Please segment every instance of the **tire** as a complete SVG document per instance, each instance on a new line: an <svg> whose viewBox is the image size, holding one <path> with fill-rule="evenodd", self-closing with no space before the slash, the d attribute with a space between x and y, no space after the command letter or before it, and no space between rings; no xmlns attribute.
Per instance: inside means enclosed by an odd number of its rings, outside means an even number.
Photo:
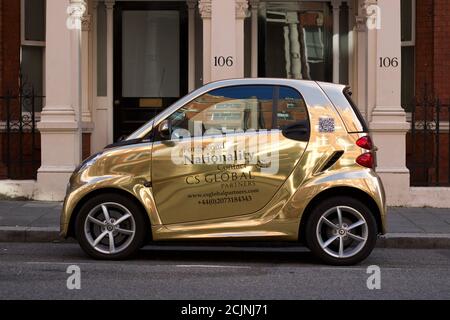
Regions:
<svg viewBox="0 0 450 320"><path fill-rule="evenodd" d="M146 233L145 215L141 208L131 199L122 195L114 194L102 194L89 199L81 208L76 218L75 231L76 238L84 252L93 258L104 260L120 260L128 258L135 254L143 245ZM106 216L104 208L107 209Z"/></svg>
<svg viewBox="0 0 450 320"><path fill-rule="evenodd" d="M377 238L377 228L376 221L373 214L365 204L353 198L341 196L326 199L313 209L308 219L306 226L306 241L309 248L315 256L327 264L336 265L354 265L366 259L372 251L375 246ZM340 211L341 223L339 223L339 215L338 211Z"/></svg>

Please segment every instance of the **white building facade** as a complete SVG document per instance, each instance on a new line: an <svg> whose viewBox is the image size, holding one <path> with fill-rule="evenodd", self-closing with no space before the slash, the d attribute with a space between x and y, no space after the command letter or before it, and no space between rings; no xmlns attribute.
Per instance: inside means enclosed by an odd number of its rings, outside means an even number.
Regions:
<svg viewBox="0 0 450 320"><path fill-rule="evenodd" d="M41 136L42 163L36 181L0 182L0 190L15 188L16 192L40 200L62 200L69 175L82 159L82 148L88 148L91 154L129 133L180 97L205 83L221 79L247 77L276 77L319 80L351 85L354 99L368 123L377 149L377 171L384 181L389 205L450 207L450 191L446 188L419 188L410 186L409 172L406 166L406 134L410 127L401 104L401 55L400 0L266 0L190 0L182 1L46 0L45 89L46 100L38 126Z"/></svg>

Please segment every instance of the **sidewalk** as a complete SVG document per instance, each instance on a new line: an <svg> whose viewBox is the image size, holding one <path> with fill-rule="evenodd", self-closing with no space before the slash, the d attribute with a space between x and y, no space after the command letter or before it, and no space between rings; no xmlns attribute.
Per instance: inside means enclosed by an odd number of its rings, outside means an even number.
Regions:
<svg viewBox="0 0 450 320"><path fill-rule="evenodd" d="M392 207L388 211L388 234L380 238L378 242L378 247L403 248L450 248L450 209ZM57 202L13 201L0 201L0 242L38 242L59 241L59 220L62 204Z"/></svg>

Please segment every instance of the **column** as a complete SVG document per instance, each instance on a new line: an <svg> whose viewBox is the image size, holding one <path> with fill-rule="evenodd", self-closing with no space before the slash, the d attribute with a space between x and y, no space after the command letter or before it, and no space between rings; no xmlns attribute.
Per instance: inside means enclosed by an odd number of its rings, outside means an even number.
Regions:
<svg viewBox="0 0 450 320"><path fill-rule="evenodd" d="M245 61L244 54L244 20L247 16L248 10L248 0L236 0L235 7L235 50L234 77L239 78L244 77L244 59Z"/></svg>
<svg viewBox="0 0 450 320"><path fill-rule="evenodd" d="M203 25L203 83L205 84L211 82L211 9L211 0L199 0L199 11L202 19Z"/></svg>
<svg viewBox="0 0 450 320"><path fill-rule="evenodd" d="M189 59L188 66L188 87L189 93L195 89L195 16L196 0L187 0L188 12L188 61Z"/></svg>
<svg viewBox="0 0 450 320"><path fill-rule="evenodd" d="M357 15L355 19L355 44L356 44L354 60L354 66L356 66L355 75L355 81L353 87L353 98L360 110L365 120L368 121L368 114L366 100L367 67L366 69L367 61L367 39L366 16L365 10L362 5L358 5ZM359 2L363 2L365 0L358 0Z"/></svg>
<svg viewBox="0 0 450 320"><path fill-rule="evenodd" d="M340 30L339 31L340 14L340 10L341 0L332 0L331 5L332 3L333 19L333 56L333 83L339 83L339 73L340 53L340 46L339 42L340 40L339 36Z"/></svg>
<svg viewBox="0 0 450 320"><path fill-rule="evenodd" d="M258 77L258 16L259 0L250 0L251 12L251 77Z"/></svg>
<svg viewBox="0 0 450 320"><path fill-rule="evenodd" d="M90 51L89 36L91 20L91 16L89 14L85 14L82 18L81 31L81 38L82 40L81 45L82 55L81 53L82 83L81 91L82 97L82 121L87 123L91 122L91 115L89 99L89 95L90 91L89 87L90 85L89 77L90 70L89 65Z"/></svg>
<svg viewBox="0 0 450 320"><path fill-rule="evenodd" d="M404 111L401 106L401 48L400 19L401 15L400 0L380 0L376 1L367 1L367 12L369 16L368 28L377 35L371 44L369 31L369 45L376 49L369 47L368 58L370 62L368 68L369 89L368 98L370 103L373 93L374 107L371 113L372 117L370 125L375 143L379 149L377 156L378 165L377 170L385 185L388 205L407 205L409 195L409 172L406 166L406 134L409 128ZM370 79L374 79L374 85L370 86ZM379 64L380 58L383 63Z"/></svg>
<svg viewBox="0 0 450 320"><path fill-rule="evenodd" d="M236 29L236 20L235 16L236 12L236 5L235 0L211 0L211 55L209 64L211 69L211 81L214 81L224 79L235 78L236 74L235 70L238 63L237 58L236 45L237 41L236 36L238 31Z"/></svg>
<svg viewBox="0 0 450 320"><path fill-rule="evenodd" d="M297 79L302 79L301 59L300 58L301 53L300 52L300 45L298 29L299 20L298 19L297 12L286 12L286 22L289 27L289 41L290 61L290 65L291 69L289 74L292 78ZM286 36L286 28L285 30L285 38Z"/></svg>
<svg viewBox="0 0 450 320"><path fill-rule="evenodd" d="M113 73L114 67L113 63L114 37L114 28L113 24L115 0L105 0L106 11L107 19L107 90L108 116L107 120L108 126L108 130L107 134L108 138L108 143L113 143L113 101L114 97L113 86L113 79L114 75Z"/></svg>
<svg viewBox="0 0 450 320"><path fill-rule="evenodd" d="M46 13L46 68L45 72L46 104L41 113L41 120L38 124L38 128L41 134L41 166L38 171L37 182L37 187L35 198L39 200L62 200L65 193L65 187L72 172L81 160L81 26L81 18L86 10L86 3L82 0L47 0Z"/></svg>
<svg viewBox="0 0 450 320"><path fill-rule="evenodd" d="M248 0L199 0L199 9L203 22L203 82L206 83L217 80L241 77L244 75L244 20L247 15L248 4Z"/></svg>
<svg viewBox="0 0 450 320"><path fill-rule="evenodd" d="M346 3L348 3L348 23L349 27L348 40L348 78L349 84L353 89L354 83L354 71L355 37L355 13L354 0L350 0Z"/></svg>

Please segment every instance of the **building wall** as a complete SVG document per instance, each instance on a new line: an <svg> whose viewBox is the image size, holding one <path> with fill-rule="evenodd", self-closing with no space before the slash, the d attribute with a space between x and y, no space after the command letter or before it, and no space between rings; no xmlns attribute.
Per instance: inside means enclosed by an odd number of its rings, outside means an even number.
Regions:
<svg viewBox="0 0 450 320"><path fill-rule="evenodd" d="M450 1L446 0L416 0L416 94L421 93L425 83L428 83L429 89L442 99L446 100L450 99L450 81L448 81L448 76L450 72L450 42L448 36L450 33Z"/></svg>
<svg viewBox="0 0 450 320"><path fill-rule="evenodd" d="M435 15L434 24L434 59L433 63L434 67L434 81L436 94L446 100L450 99L450 81L447 80L450 73L450 43L449 39L450 29L450 1L446 0L435 0L434 17Z"/></svg>
<svg viewBox="0 0 450 320"><path fill-rule="evenodd" d="M450 42L448 38L450 31L450 0L416 0L416 70L415 91L418 102L416 109L416 120L424 120L424 110L427 109L427 121L433 116L430 107L425 107L423 103L425 91L425 86L429 97L428 102L434 97L438 97L442 104L450 105L450 82L448 78L450 71ZM411 173L411 184L416 185L438 184L436 176L439 171L439 185L449 185L449 161L450 151L447 146L449 145L449 133L448 129L449 115L448 108L443 107L440 114L440 128L439 143L441 147L439 151L439 159L437 159L436 136L433 132L428 132L426 138L420 130L413 141L411 133L408 134L408 141L407 158Z"/></svg>
<svg viewBox="0 0 450 320"><path fill-rule="evenodd" d="M1 38L0 73L1 94L4 95L7 90L17 90L18 76L19 71L20 47L20 1L2 1L0 11L1 18L0 35Z"/></svg>
<svg viewBox="0 0 450 320"><path fill-rule="evenodd" d="M0 4L0 96L5 96L8 91L12 91L17 92L18 84L20 49L20 1L1 1ZM7 169L4 163L4 159L6 154L4 139L5 141L5 135L0 131L0 179L6 177ZM2 102L0 102L0 120L4 120L6 116ZM12 103L13 114L18 114L18 106L13 104Z"/></svg>

